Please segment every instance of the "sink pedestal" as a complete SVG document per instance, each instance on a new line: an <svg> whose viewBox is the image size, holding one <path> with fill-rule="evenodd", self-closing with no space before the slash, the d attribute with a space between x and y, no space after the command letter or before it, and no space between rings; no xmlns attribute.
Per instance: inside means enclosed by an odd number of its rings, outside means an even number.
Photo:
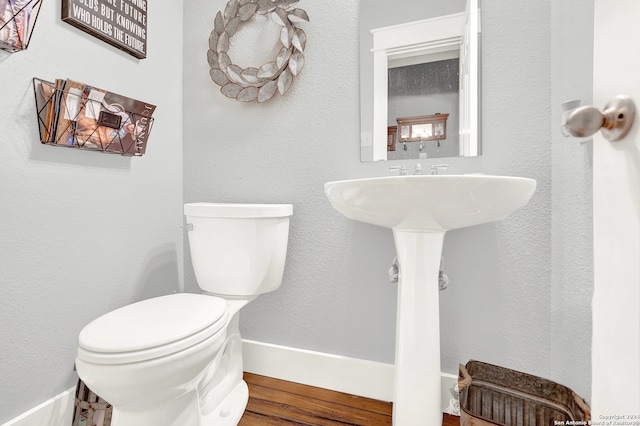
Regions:
<svg viewBox="0 0 640 426"><path fill-rule="evenodd" d="M535 191L537 181L526 178L484 175L453 175L425 176L399 176L338 181L325 183L325 192L332 205L348 218L392 229L398 257L400 277L398 289L396 352L393 422L394 426L434 426L442 424L439 316L439 268L443 241L446 231L503 219L527 203Z"/></svg>
<svg viewBox="0 0 640 426"><path fill-rule="evenodd" d="M439 268L445 232L418 232L396 229L392 229L398 258L400 277L398 287L398 294L393 422L395 426L433 426L442 424L439 307Z"/></svg>

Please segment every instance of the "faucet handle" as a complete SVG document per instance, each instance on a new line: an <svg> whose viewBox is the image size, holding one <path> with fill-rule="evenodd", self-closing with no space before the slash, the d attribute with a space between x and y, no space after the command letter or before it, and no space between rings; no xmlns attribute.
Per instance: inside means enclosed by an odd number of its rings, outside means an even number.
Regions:
<svg viewBox="0 0 640 426"><path fill-rule="evenodd" d="M439 165L431 165L429 170L429 174L432 175L438 175L439 170L447 170L451 166L447 164L441 164Z"/></svg>
<svg viewBox="0 0 640 426"><path fill-rule="evenodd" d="M402 176L406 176L408 175L405 164L401 166L393 166L388 168L389 171L392 171L399 170L399 175Z"/></svg>

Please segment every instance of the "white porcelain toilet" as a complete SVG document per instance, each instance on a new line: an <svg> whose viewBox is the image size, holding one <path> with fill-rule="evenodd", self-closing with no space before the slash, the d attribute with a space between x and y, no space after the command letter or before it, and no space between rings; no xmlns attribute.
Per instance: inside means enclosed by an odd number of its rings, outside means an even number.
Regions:
<svg viewBox="0 0 640 426"><path fill-rule="evenodd" d="M259 294L275 290L280 286L285 262L292 204L231 204L193 203L184 205L192 262L197 281L204 294L180 293L153 298L126 306L106 314L89 323L80 333L76 368L80 377L92 391L113 405L112 426L162 426L237 425L247 404L248 388L243 379L241 340L238 321L239 310Z"/></svg>

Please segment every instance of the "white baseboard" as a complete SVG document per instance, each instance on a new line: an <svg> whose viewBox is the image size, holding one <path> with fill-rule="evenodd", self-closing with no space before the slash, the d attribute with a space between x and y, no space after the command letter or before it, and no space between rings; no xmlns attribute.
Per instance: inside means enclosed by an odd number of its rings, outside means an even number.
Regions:
<svg viewBox="0 0 640 426"><path fill-rule="evenodd" d="M243 353L244 371L252 373L369 398L385 401L393 401L394 369L395 365L335 355L270 344L248 340L243 340ZM442 408L444 412L449 404L451 397L450 389L457 383L457 376L442 373Z"/></svg>
<svg viewBox="0 0 640 426"><path fill-rule="evenodd" d="M365 397L385 401L393 401L394 365L270 344L243 339L243 356L244 368L247 372ZM6 423L0 426L66 426L71 424L75 397L75 386ZM457 382L457 376L442 373L442 408L444 413L451 397L450 390Z"/></svg>
<svg viewBox="0 0 640 426"><path fill-rule="evenodd" d="M73 410L75 399L75 386L44 402L1 426L66 426L72 423Z"/></svg>

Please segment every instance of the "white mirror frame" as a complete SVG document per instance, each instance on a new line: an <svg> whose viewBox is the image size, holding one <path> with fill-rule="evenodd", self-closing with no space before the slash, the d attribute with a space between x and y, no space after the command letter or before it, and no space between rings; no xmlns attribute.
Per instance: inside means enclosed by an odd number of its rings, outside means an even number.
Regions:
<svg viewBox="0 0 640 426"><path fill-rule="evenodd" d="M480 12L478 8L478 0L468 0L466 13L454 14L371 30L373 41L373 114L372 145L373 161L385 161L387 157L388 73L389 61L398 58L430 55L453 50L460 50L460 117L459 121L460 145L460 156L476 156L480 154L479 142L480 136L479 104L479 52Z"/></svg>

